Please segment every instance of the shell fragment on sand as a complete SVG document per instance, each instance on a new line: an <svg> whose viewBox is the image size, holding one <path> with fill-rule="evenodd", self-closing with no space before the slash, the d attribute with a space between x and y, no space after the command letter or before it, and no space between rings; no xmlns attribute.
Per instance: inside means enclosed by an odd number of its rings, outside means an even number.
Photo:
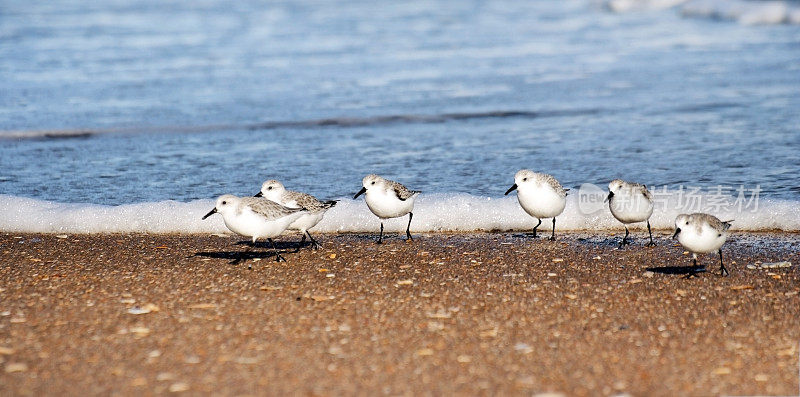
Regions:
<svg viewBox="0 0 800 397"><path fill-rule="evenodd" d="M787 268L791 267L792 263L788 261L781 261L777 262L764 263L758 262L751 265L747 265L747 269L768 269Z"/></svg>

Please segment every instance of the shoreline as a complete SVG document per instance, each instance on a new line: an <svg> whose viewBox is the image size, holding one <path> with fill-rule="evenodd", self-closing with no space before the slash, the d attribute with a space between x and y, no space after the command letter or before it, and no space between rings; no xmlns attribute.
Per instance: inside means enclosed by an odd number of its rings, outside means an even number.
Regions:
<svg viewBox="0 0 800 397"><path fill-rule="evenodd" d="M800 233L734 232L722 249L731 277L719 277L717 255L701 255L699 260L709 271L689 280L682 277L692 258L663 233L654 233L657 247L645 248L646 236L635 235L632 245L616 250L621 234L557 232L555 242L527 237L524 233L417 233L411 243L390 232L379 246L371 233L314 234L324 247L292 253L300 235L283 235L276 240L287 262L275 263L266 243L251 249L245 262L231 264L248 248L244 238L203 234L57 234L0 233L0 394L149 394L181 391L230 395L287 394L497 394L526 395L548 392L582 395L629 393L634 395L717 394L790 395L798 393L800 333ZM786 260L792 265L765 269L746 266Z"/></svg>
<svg viewBox="0 0 800 397"><path fill-rule="evenodd" d="M29 236L56 236L60 235L73 236L150 236L189 237L223 237L247 239L228 230L222 233L210 232L190 232L186 233L176 232L110 232L102 231L98 232L38 231L25 231L0 230L0 235ZM428 231L422 232L412 231L412 237L420 236L425 237L471 235L501 236L506 234L511 235L526 235L532 232L527 229L493 229L468 231L456 230ZM607 229L578 229L556 230L556 241L561 236L581 238L601 237L606 238L622 237L625 229L621 226L619 231ZM800 230L763 229L755 230L734 230L728 230L729 236L781 238L800 237ZM379 229L373 231L347 231L335 232L310 230L314 236L318 235L328 237L345 236L365 236L378 235ZM648 238L646 226L627 225L630 232L629 238ZM669 241L675 228L661 228L651 227L653 238L663 238ZM286 230L274 240L289 241L296 237L300 239L301 235L298 231ZM384 235L395 235L405 238L405 229L390 230L385 228ZM537 240L543 235L550 236L550 230L545 231L539 228Z"/></svg>

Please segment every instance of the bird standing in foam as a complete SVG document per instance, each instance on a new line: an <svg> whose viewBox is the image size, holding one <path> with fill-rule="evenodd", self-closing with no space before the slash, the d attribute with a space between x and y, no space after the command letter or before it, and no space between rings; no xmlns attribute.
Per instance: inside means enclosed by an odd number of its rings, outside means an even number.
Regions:
<svg viewBox="0 0 800 397"><path fill-rule="evenodd" d="M407 239L413 240L410 231L410 226L413 215L413 210L415 198L420 194L420 191L410 190L403 185L397 182L391 181L374 174L371 174L364 177L362 181L362 188L354 197L354 199L358 198L361 194L365 194L365 200L370 211L381 219L381 225L379 238L377 241L378 244L382 243L382 238L384 227L383 220L391 218L401 217L407 214L409 215L409 219L406 231Z"/></svg>
<svg viewBox="0 0 800 397"><path fill-rule="evenodd" d="M566 198L568 189L563 188L561 184L551 175L530 171L532 170L522 169L517 172L514 177L515 183L506 191L505 196L517 189L518 201L523 209L530 215L538 219L538 223L533 229L533 237L536 238L537 229L542 223L542 218L552 218L552 232L550 240L555 240L554 232L555 232L556 217L562 213L566 204Z"/></svg>
<svg viewBox="0 0 800 397"><path fill-rule="evenodd" d="M647 226L650 238L650 242L646 246L654 246L649 219L653 212L654 207L652 195L648 190L646 186L642 184L627 182L616 178L609 183L609 193L606 199L609 204L609 208L613 216L625 226L625 235L619 245L618 248L631 243L627 240L629 233L628 224L647 221Z"/></svg>

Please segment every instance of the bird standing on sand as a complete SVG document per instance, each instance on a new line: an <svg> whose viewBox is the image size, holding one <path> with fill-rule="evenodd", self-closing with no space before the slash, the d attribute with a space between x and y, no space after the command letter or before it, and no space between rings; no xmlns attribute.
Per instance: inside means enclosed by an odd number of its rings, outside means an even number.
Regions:
<svg viewBox="0 0 800 397"><path fill-rule="evenodd" d="M400 217L409 214L409 219L406 234L408 240L413 240L410 231L410 226L413 215L413 210L415 198L419 195L420 191L416 191L410 190L403 185L397 182L391 181L374 174L371 174L364 177L362 181L362 188L354 197L354 199L365 193L365 200L370 211L381 219L381 225L379 238L377 241L378 244L382 243L383 228L384 230L383 220L392 218Z"/></svg>
<svg viewBox="0 0 800 397"><path fill-rule="evenodd" d="M272 238L278 236L284 231L295 221L308 212L300 208L290 208L262 197L239 197L232 195L223 195L218 198L214 209L208 212L202 219L206 219L215 213L220 213L228 229L240 235L252 238L254 244L258 238L266 238L271 244L276 257L276 261L286 261L279 253Z"/></svg>
<svg viewBox="0 0 800 397"><path fill-rule="evenodd" d="M723 263L721 247L725 242L728 235L728 231L732 221L721 221L714 216L703 213L694 213L692 214L681 214L676 217L675 222L676 230L672 238L677 238L681 245L692 253L693 260L692 271L687 277L690 277L697 273L705 271L705 267L699 267L697 264L697 254L718 251L720 260L720 276L727 276L729 273Z"/></svg>
<svg viewBox="0 0 800 397"><path fill-rule="evenodd" d="M287 207L294 208L301 208L307 211L290 225L287 229L300 231L302 235L300 246L305 242L307 235L311 242L312 248L317 249L320 245L310 234L307 230L313 227L321 221L326 211L336 205L337 201L327 201L323 202L311 195L305 193L287 190L282 183L276 180L267 180L262 184L261 191L254 196L257 197L263 197Z"/></svg>
<svg viewBox="0 0 800 397"><path fill-rule="evenodd" d="M530 215L537 218L538 222L533 230L534 238L536 238L537 229L542 223L542 218L552 218L553 229L550 240L555 240L554 234L556 221L555 217L562 213L566 204L566 198L568 189L563 188L561 184L552 176L547 174L534 172L526 169L522 169L517 172L514 177L515 183L506 191L505 196L517 189L518 201L523 209Z"/></svg>
<svg viewBox="0 0 800 397"><path fill-rule="evenodd" d="M653 212L654 205L652 195L648 190L646 185L627 182L616 178L609 183L609 193L606 199L608 201L610 210L613 216L625 226L625 235L618 247L618 249L631 242L627 240L629 233L627 224L647 221L647 226L650 238L650 242L646 246L654 246L649 219Z"/></svg>

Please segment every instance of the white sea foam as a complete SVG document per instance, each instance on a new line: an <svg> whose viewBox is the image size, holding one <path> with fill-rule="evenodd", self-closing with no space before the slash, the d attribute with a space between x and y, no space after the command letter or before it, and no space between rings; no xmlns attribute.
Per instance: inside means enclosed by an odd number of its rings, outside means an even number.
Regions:
<svg viewBox="0 0 800 397"><path fill-rule="evenodd" d="M609 0L605 2L607 8L615 12L622 12L656 10L676 7L681 15L689 17L707 18L733 20L747 25L768 24L800 24L800 7L795 3L782 0L763 1L745 0Z"/></svg>
<svg viewBox="0 0 800 397"><path fill-rule="evenodd" d="M608 0L605 4L607 8L613 11L618 12L649 10L654 10L670 8L686 2L688 0Z"/></svg>
<svg viewBox="0 0 800 397"><path fill-rule="evenodd" d="M749 25L762 24L780 24L785 23L800 24L800 8L785 1L753 1L731 0L694 0L684 5L680 11L683 16L704 17L733 20Z"/></svg>
<svg viewBox="0 0 800 397"><path fill-rule="evenodd" d="M11 232L82 233L140 232L147 233L228 233L221 217L215 215L204 221L200 218L214 206L214 200L200 200L187 203L168 201L112 206L89 204L57 203L0 194L0 231ZM537 222L522 210L514 196L497 198L479 197L461 193L422 194L417 200L411 231L420 232L515 230L530 230ZM761 198L757 210L736 211L733 207L723 211L708 211L723 220L734 219L733 230L747 231L770 230L800 231L800 202ZM345 198L327 212L324 219L311 231L322 232L378 232L380 220L370 213L363 201ZM567 209L557 220L557 230L618 230L623 227L611 215L606 206L598 205L593 212L579 202L579 195L573 191L568 197ZM661 208L657 207L651 219L651 226L660 229L671 229L676 215L682 212L693 212L677 205L679 199L677 194L671 194ZM400 232L404 230L408 217L385 221L386 232ZM544 220L539 230L550 230L550 220ZM644 224L634 225L642 229Z"/></svg>

